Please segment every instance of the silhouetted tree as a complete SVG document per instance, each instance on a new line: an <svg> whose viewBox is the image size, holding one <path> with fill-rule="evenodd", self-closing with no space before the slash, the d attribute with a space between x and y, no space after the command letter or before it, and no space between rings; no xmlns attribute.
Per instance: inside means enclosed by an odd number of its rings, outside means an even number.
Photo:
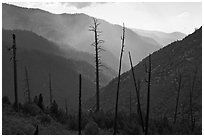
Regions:
<svg viewBox="0 0 204 137"><path fill-rule="evenodd" d="M39 97L35 96L33 101L37 106L38 104L38 98Z"/></svg>
<svg viewBox="0 0 204 137"><path fill-rule="evenodd" d="M138 94L139 99L140 97L140 91L141 81L138 79L136 83ZM140 109L141 111L142 114L141 106L142 105L137 103L137 113L140 114ZM144 124L143 127L144 129Z"/></svg>
<svg viewBox="0 0 204 137"><path fill-rule="evenodd" d="M93 22L94 24L90 26L89 31L93 31L94 33L94 37L95 41L96 42L92 43L91 47L92 45L95 49L95 60L96 66L95 64L96 72L96 112L100 110L100 102L99 87L100 86L99 83L100 85L99 80L99 72L100 68L99 68L101 65L99 52L103 50L101 46L102 43L104 43L104 40L99 39L99 37L102 32L98 30L98 28L100 24L96 18L93 18Z"/></svg>
<svg viewBox="0 0 204 137"><path fill-rule="evenodd" d="M79 74L79 106L78 110L79 108L78 113L78 134L81 135L81 85L82 83L81 78L81 74Z"/></svg>
<svg viewBox="0 0 204 137"><path fill-rule="evenodd" d="M58 106L55 100L52 102L52 104L50 110L52 114L54 114L56 117L58 113Z"/></svg>
<svg viewBox="0 0 204 137"><path fill-rule="evenodd" d="M14 94L15 98L14 107L16 111L19 111L18 100L18 94L17 79L17 65L16 61L17 63L16 58L16 43L15 34L12 34L13 42L13 43L12 47L8 48L9 52L11 49L13 51L12 55L13 54L11 58L12 61L13 59L14 73Z"/></svg>
<svg viewBox="0 0 204 137"><path fill-rule="evenodd" d="M177 93L176 99L176 103L174 117L174 125L176 123L177 117L178 103L179 103L180 93L182 85L182 75L179 69L176 71L176 77L175 75L174 83Z"/></svg>
<svg viewBox="0 0 204 137"><path fill-rule="evenodd" d="M40 93L38 102L38 106L43 110L44 108L43 101L43 97L41 93Z"/></svg>
<svg viewBox="0 0 204 137"><path fill-rule="evenodd" d="M118 81L116 95L115 113L114 124L114 133L112 134L116 135L117 131L117 118L118 104L119 89L120 85L120 76L121 70L122 60L122 56L124 51L124 47L125 43L124 45L125 39L125 27L123 22L122 36L121 39L122 41L122 45L120 57L119 69L118 76Z"/></svg>
<svg viewBox="0 0 204 137"><path fill-rule="evenodd" d="M144 133L144 126L142 113L141 109L140 100L139 89L140 91L140 81L138 81L138 86L136 81L135 78L135 74L134 73L132 61L130 52L129 51L129 56L131 68L133 79L134 84L137 97L137 106L140 117L141 123L141 125Z"/></svg>
<svg viewBox="0 0 204 137"><path fill-rule="evenodd" d="M151 61L151 53L149 56L149 67L150 68L146 69L146 73L148 73L148 80L146 81L148 85L147 96L147 100L146 115L146 123L145 134L147 135L148 134L149 120L149 116L150 102L150 93L151 79L151 70L152 72L151 68L151 64L152 66Z"/></svg>

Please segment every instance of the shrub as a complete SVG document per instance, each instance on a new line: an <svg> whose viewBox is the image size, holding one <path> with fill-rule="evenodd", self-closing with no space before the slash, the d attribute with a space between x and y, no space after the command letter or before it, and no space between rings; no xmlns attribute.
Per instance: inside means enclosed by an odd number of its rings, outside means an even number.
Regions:
<svg viewBox="0 0 204 137"><path fill-rule="evenodd" d="M95 135L99 134L99 129L97 124L95 123L97 122L92 121L88 123L85 127L84 131L86 135Z"/></svg>
<svg viewBox="0 0 204 137"><path fill-rule="evenodd" d="M36 104L32 103L25 103L23 106L23 112L27 114L29 114L33 116L35 116L42 113L42 111Z"/></svg>
<svg viewBox="0 0 204 137"><path fill-rule="evenodd" d="M67 117L64 111L60 109L59 109L55 115L55 117L57 120L58 121L63 124L66 122Z"/></svg>
<svg viewBox="0 0 204 137"><path fill-rule="evenodd" d="M74 131L78 130L78 116L76 115L69 115L68 118L67 122L68 120L68 128L71 130L76 130ZM84 129L88 122L88 116L83 114L82 113L81 124L81 129L83 130Z"/></svg>
<svg viewBox="0 0 204 137"><path fill-rule="evenodd" d="M135 122L131 122L129 121L124 120L122 121L123 123L123 127L121 130L120 128L121 134L128 135L138 135L142 134L142 130L140 125L137 125L139 124Z"/></svg>
<svg viewBox="0 0 204 137"><path fill-rule="evenodd" d="M52 102L52 104L50 110L51 114L56 116L58 112L58 105L55 100Z"/></svg>
<svg viewBox="0 0 204 137"><path fill-rule="evenodd" d="M68 128L71 130L78 130L78 119L74 116L70 115L69 117L68 124Z"/></svg>
<svg viewBox="0 0 204 137"><path fill-rule="evenodd" d="M113 128L114 122L114 114L110 112L107 112L105 115L105 125L106 129L110 129Z"/></svg>
<svg viewBox="0 0 204 137"><path fill-rule="evenodd" d="M4 96L2 99L2 103L5 104L9 104L10 106L11 103L8 97L9 96Z"/></svg>
<svg viewBox="0 0 204 137"><path fill-rule="evenodd" d="M41 124L46 125L51 123L51 117L50 119L49 115L42 115L37 118L40 120Z"/></svg>
<svg viewBox="0 0 204 137"><path fill-rule="evenodd" d="M94 122L96 122L99 127L104 129L105 127L106 129L105 119L105 115L103 111L98 111L100 112L96 112L92 114L92 119L93 117Z"/></svg>

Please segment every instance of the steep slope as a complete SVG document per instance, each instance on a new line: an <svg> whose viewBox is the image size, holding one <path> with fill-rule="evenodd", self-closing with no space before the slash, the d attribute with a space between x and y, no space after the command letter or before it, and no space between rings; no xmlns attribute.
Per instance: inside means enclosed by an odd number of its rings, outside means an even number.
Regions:
<svg viewBox="0 0 204 137"><path fill-rule="evenodd" d="M179 40L183 39L186 35L180 32L176 32L168 33L157 31L152 31L144 30L136 29L132 28L133 31L139 35L151 38L153 39L163 47L177 40Z"/></svg>
<svg viewBox="0 0 204 137"><path fill-rule="evenodd" d="M180 96L178 111L179 116L186 115L188 116L189 112L189 98L190 86L189 79L192 81L194 74L196 68L197 68L197 72L194 90L193 91L193 110L196 116L195 119L200 124L202 108L202 44L202 27L200 29L189 35L182 40L174 42L167 46L157 51L152 54L152 71L151 88L150 113L151 117L158 117L162 115L165 115L171 118L173 117L175 106L177 91L176 93L174 81L177 75L176 71L180 70L182 77L182 81L183 85L181 89ZM119 102L119 110L127 111L129 108L129 91L133 92L132 93L132 103L134 111L136 111L136 94L134 88L132 75L131 71L122 74L121 79ZM145 112L146 108L147 84L144 78L148 76L145 72L145 63L148 64L148 57L147 57L144 59L134 67L134 70L136 78L141 80L141 86L140 95L142 107L142 111ZM113 110L115 105L116 88L117 84L117 78L114 78L102 91L101 100L102 108L107 111L108 110ZM93 100L96 98L91 98L87 103L88 108L92 107L94 103ZM133 51L132 54L136 54Z"/></svg>
<svg viewBox="0 0 204 137"><path fill-rule="evenodd" d="M14 30L14 31L7 30L3 30L2 37L2 94L9 96L13 100L13 66L10 60L12 54L6 49L12 46L12 33L16 34L17 53L18 75L18 83L19 97L21 102L25 101L24 100L25 82L25 76L24 67L27 66L29 71L29 76L32 98L42 92L45 99L46 105L49 99L48 78L48 74L51 73L52 77L52 81L53 95L62 108L64 105L64 99L67 98L70 109L76 109L77 102L78 86L78 73L81 73L83 77L83 84L82 88L83 92L83 101L87 100L87 99L95 94L95 86L94 82L95 78L95 68L89 64L83 61L76 61L71 59L67 59L60 55L59 48L53 43L39 36L34 33L27 31ZM104 85L111 79L102 74L101 75L101 84Z"/></svg>
<svg viewBox="0 0 204 137"><path fill-rule="evenodd" d="M7 4L3 4L2 9L2 17L3 19L2 24L3 28L8 29L17 29L30 30L48 39L58 43L66 45L68 44L73 47L77 50L84 51L89 53L93 53L94 51L93 47L89 46L94 42L94 37L92 33L88 31L89 27L93 22L91 17L84 14L59 14L61 15L53 14L37 9L32 9L22 8ZM116 71L118 66L118 58L121 45L120 36L121 38L121 30L122 30L121 26L111 24L103 20L98 20L101 24L100 28L103 32L100 37L105 40L103 47L106 51L106 52L101 53L102 61L107 65ZM135 52L134 56L135 60L134 59L134 64L138 63L140 60L150 53L160 48L155 40L135 34L132 30L126 28L126 44L125 51L130 51ZM126 62L128 61L127 55L124 56L123 71L127 70L127 66Z"/></svg>
<svg viewBox="0 0 204 137"><path fill-rule="evenodd" d="M93 57L94 56L89 55L89 54L77 51L70 47L67 47L66 52L61 50L55 43L51 42L40 36L32 32L27 31L15 30L14 31L8 30L4 30L3 28L3 33L2 37L3 41L8 43L11 44L12 44L12 39L11 35L14 33L17 37L18 47L22 47L23 49L30 50L38 50L47 53L67 58L73 64L69 67L73 67L76 71L81 73L85 75L90 81L94 81L95 75L94 71L95 71L94 67L91 65L91 61L94 62ZM107 84L115 75L115 72L112 70L105 70L100 74L101 76L101 85L103 86ZM88 57L86 58L90 61L82 61L79 56L79 59L76 59L76 57L81 55L81 57Z"/></svg>

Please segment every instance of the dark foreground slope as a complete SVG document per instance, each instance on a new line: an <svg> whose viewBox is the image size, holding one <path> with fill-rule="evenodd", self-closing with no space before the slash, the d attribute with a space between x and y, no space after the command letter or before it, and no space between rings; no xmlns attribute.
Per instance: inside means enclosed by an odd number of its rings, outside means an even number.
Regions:
<svg viewBox="0 0 204 137"><path fill-rule="evenodd" d="M9 102L8 98L3 97L2 112L2 134L5 135L34 135L36 132L36 128L38 125L38 135L77 135L78 133L78 119L77 121L78 116L75 114L71 114L65 115L65 113L62 109L58 109L58 111L45 110L43 111L34 103L26 103L23 105L21 105L19 112L15 112L15 111L12 106ZM104 129L98 128L97 124L96 127L91 126L87 123L93 123L93 120L86 115L84 115L82 119L82 130L81 134L84 135L92 135L93 133L98 135L104 135L111 134L111 132L106 129Z"/></svg>
<svg viewBox="0 0 204 137"><path fill-rule="evenodd" d="M182 77L182 84L178 109L178 116L179 118L183 117L187 119L189 118L189 99L190 89L195 70L197 69L197 73L196 77L195 84L193 91L193 111L195 115L196 124L201 125L202 109L202 27L193 33L184 38L183 40L174 42L167 46L157 51L152 54L152 73L150 98L150 117L154 118L162 116L167 116L171 121L174 114L176 102L176 96L177 94L174 81L177 75L177 70L181 71ZM124 111L129 111L129 92L132 91L132 101L133 111L136 111L136 94L134 89L132 75L131 70L121 75L121 80L119 98L119 110ZM147 85L148 83L144 82L148 75L145 72L145 64L148 64L148 57L147 57L134 67L135 76L137 80L141 79L141 87L140 94L142 109L145 115L146 107ZM101 104L103 109L107 111L110 110L114 111L115 102L116 94L117 78L115 78L105 87L103 89L101 95ZM87 107L93 106L95 98L91 98L87 103ZM131 53L134 54L134 52Z"/></svg>
<svg viewBox="0 0 204 137"><path fill-rule="evenodd" d="M25 114L21 112L18 113L14 111L14 109L10 106L12 105L4 104L3 103L2 110L2 135L34 135L35 130L37 125L39 126L39 134L42 135L61 135L76 134L76 132L73 132L67 129L66 128L65 126L57 122L52 118L49 116L48 116L41 114L33 116Z"/></svg>

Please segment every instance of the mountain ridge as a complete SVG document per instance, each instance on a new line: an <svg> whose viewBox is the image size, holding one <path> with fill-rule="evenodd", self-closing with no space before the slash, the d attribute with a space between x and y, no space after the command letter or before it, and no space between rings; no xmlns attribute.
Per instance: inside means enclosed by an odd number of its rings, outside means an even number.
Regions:
<svg viewBox="0 0 204 137"><path fill-rule="evenodd" d="M159 43L161 47L163 47L177 40L179 40L183 39L186 35L186 34L179 32L178 31L169 33L160 31L148 30L144 30L132 28L132 29L134 32L143 36L145 36L153 39Z"/></svg>
<svg viewBox="0 0 204 137"><path fill-rule="evenodd" d="M89 27L93 22L91 17L87 15L81 14L62 14L57 15L46 12L45 13L41 11L35 12L29 11L29 9L25 10L19 7L15 9L16 5L12 7L3 3L2 10L2 16L3 20L2 24L3 28L8 29L14 28L15 29L24 29L33 31L33 32L57 43L64 44L68 44L78 50L83 51L90 53L93 53L93 47L89 46L94 42L94 37L92 33L88 31ZM120 50L121 44L120 40L122 27L118 25L114 25L107 22L99 19L99 21L101 24L99 28L104 32L101 35L101 39L105 39L105 43L101 46L108 52L101 52L102 61L116 71L117 71L118 62L119 58L118 57ZM160 48L155 40L137 35L127 28L126 31L127 38L126 41L126 51L131 50L137 53L136 60L133 62L134 64L138 62L145 56L152 52L157 50ZM126 63L128 60L127 56L124 57L125 63L124 61L123 68L125 72L128 66Z"/></svg>
<svg viewBox="0 0 204 137"><path fill-rule="evenodd" d="M157 117L165 115L172 119L174 111L175 103L176 92L172 80L177 76L176 72L178 68L183 76L183 80L184 86L181 91L181 95L179 110L180 115L183 110L184 115L187 115L188 111L189 86L189 78L193 77L195 69L196 68L198 72L196 76L197 77L196 84L194 91L193 102L195 108L194 109L197 121L199 124L199 119L201 119L202 85L201 87L202 77L202 27L193 33L189 35L182 40L174 42L155 52L151 55L152 61L152 72L151 89L150 93L151 95L150 112L151 117ZM129 111L128 101L129 97L129 92L132 91L132 107L135 108L131 111L136 111L136 96L135 89L133 85L132 72L129 70L121 75L120 91L119 96L119 111ZM102 107L105 111L114 111L116 90L117 78L114 78L108 85L102 89L101 97L101 101ZM142 107L142 111L144 111L146 107L146 97L147 87L145 81L146 74L145 71L145 66L148 62L148 56L141 61L141 62L134 66L134 72L137 80L141 80L141 85L140 96ZM94 97L86 102L87 108L91 108L95 99Z"/></svg>

